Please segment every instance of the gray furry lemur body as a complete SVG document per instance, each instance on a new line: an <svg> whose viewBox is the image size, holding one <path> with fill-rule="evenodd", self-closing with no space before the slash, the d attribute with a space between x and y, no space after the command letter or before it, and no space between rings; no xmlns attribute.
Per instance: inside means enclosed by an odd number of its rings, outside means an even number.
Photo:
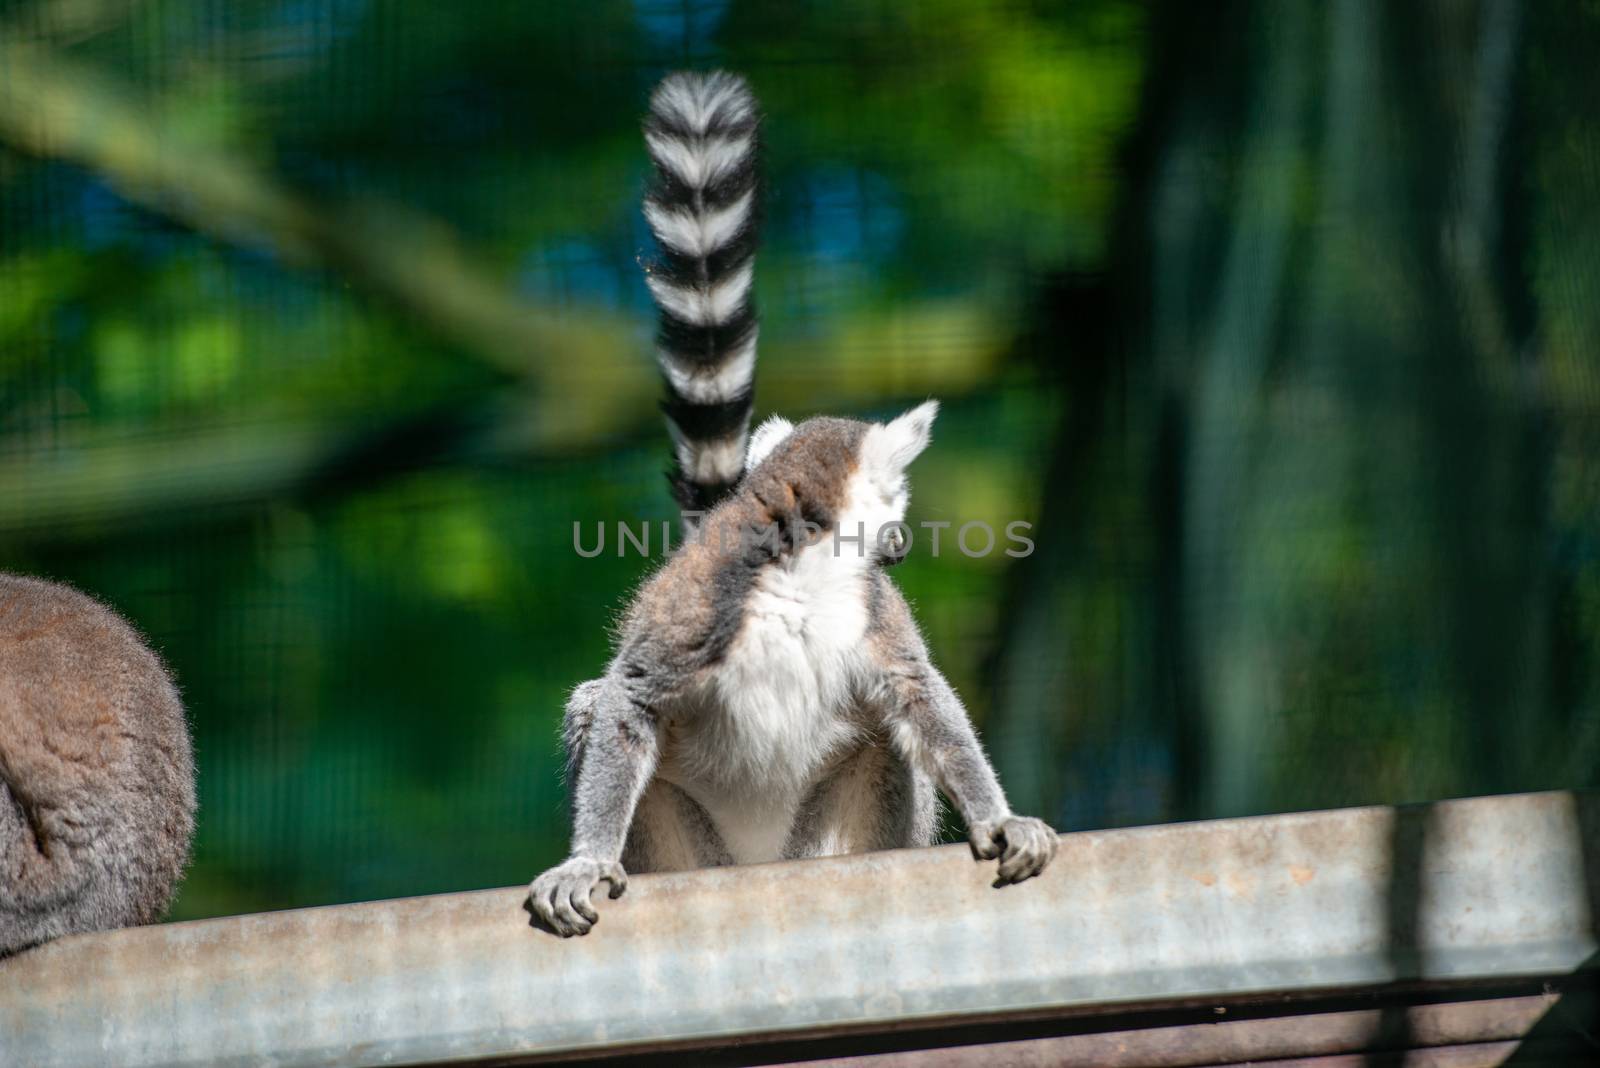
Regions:
<svg viewBox="0 0 1600 1068"><path fill-rule="evenodd" d="M795 425L774 416L749 435L757 336L751 289L758 220L758 111L747 85L735 75L678 73L666 78L653 93L644 129L655 172L643 209L662 251L646 277L660 314L657 354L666 385L665 411L674 446L673 491L695 533L641 588L624 615L606 674L575 689L565 711L564 738L573 821L570 857L532 881L527 904L538 920L563 936L586 933L598 919L590 894L604 880L613 899L626 889L627 874L929 845L937 832L937 786L964 817L976 857L999 860L997 886L1042 872L1057 850L1054 832L1040 820L1013 815L958 696L932 662L905 600L886 572L901 544L873 533L903 519L908 501L906 467L927 446L937 405L931 401L884 424L818 416Z"/></svg>
<svg viewBox="0 0 1600 1068"><path fill-rule="evenodd" d="M165 912L188 858L196 805L191 744L182 704L162 663L127 623L105 606L67 587L0 573L0 957L62 935L153 922Z"/></svg>

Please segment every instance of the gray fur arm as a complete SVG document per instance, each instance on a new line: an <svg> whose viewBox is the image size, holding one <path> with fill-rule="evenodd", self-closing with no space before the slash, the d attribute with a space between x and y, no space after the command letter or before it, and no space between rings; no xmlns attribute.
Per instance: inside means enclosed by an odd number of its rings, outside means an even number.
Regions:
<svg viewBox="0 0 1600 1068"><path fill-rule="evenodd" d="M910 761L930 776L955 806L966 822L974 855L981 860L1000 858L995 886L1018 882L1039 874L1056 854L1057 840L1054 831L1040 819L1012 814L995 774L973 730L963 704L943 676L924 656L893 671L887 687L886 718L896 745Z"/></svg>
<svg viewBox="0 0 1600 1068"><path fill-rule="evenodd" d="M570 854L611 862L619 860L634 810L655 769L658 753L655 716L618 680L610 675L578 688L569 706L569 720L575 719L573 706L583 702L582 717L588 724L571 758L573 826Z"/></svg>
<svg viewBox="0 0 1600 1068"><path fill-rule="evenodd" d="M942 674L928 660L898 666L888 681L884 715L896 745L908 760L930 776L969 825L997 822L1012 814L997 778L982 749L962 703Z"/></svg>
<svg viewBox="0 0 1600 1068"><path fill-rule="evenodd" d="M610 674L577 687L568 703L563 729L568 758L568 778L572 801L573 831L568 859L536 878L530 886L528 907L537 919L562 936L586 933L599 918L590 900L592 891L602 880L611 883L610 896L616 899L626 890L627 876L619 861L636 806L654 771L658 755L655 717L621 680Z"/></svg>
<svg viewBox="0 0 1600 1068"><path fill-rule="evenodd" d="M931 661L903 598L880 572L874 625L874 655L878 674L874 697L896 746L908 761L928 775L958 810L968 827L970 843L977 859L1000 858L996 886L1021 881L1041 872L1054 856L1058 845L1054 831L1036 818L1013 815L959 697Z"/></svg>

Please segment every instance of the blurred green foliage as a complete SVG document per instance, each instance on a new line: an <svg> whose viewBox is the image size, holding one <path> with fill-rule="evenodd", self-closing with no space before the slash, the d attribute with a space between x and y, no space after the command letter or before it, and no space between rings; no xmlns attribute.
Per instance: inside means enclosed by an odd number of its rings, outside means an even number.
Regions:
<svg viewBox="0 0 1600 1068"><path fill-rule="evenodd" d="M1600 7L1588 5L1231 3L811 2L426 3L414 0L0 0L0 567L63 578L108 599L149 633L179 676L196 730L203 804L195 863L174 914L183 917L522 882L563 852L567 827L555 732L565 691L604 664L609 621L648 562L573 553L571 524L669 519L637 200L645 174L636 121L649 86L667 69L719 65L748 73L767 109L767 238L757 277L763 328L758 410L881 415L932 393L946 400L935 445L916 468L913 519L1034 521L1039 550L1026 560L919 554L898 570L939 658L986 733L1017 807L1078 827L1596 782L1600 753L1600 262Z"/></svg>

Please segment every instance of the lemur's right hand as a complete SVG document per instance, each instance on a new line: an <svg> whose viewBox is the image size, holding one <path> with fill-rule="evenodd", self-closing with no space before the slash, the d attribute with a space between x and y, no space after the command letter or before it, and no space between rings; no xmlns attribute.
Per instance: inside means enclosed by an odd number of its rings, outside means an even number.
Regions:
<svg viewBox="0 0 1600 1068"><path fill-rule="evenodd" d="M533 914L536 926L543 925L562 937L585 934L598 922L598 914L591 902L591 893L600 881L610 882L609 898L619 898L627 888L627 876L620 864L581 856L572 856L535 879L531 884L525 907Z"/></svg>

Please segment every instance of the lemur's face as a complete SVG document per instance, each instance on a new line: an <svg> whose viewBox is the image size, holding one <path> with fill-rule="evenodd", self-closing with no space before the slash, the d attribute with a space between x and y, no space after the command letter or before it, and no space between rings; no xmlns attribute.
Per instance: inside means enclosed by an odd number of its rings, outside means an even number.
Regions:
<svg viewBox="0 0 1600 1068"><path fill-rule="evenodd" d="M802 517L827 527L829 539L837 528L841 552L892 564L904 558L908 541L902 528L910 498L907 468L930 442L932 423L938 409L937 401L929 401L884 424L829 418L810 419L797 427L776 416L765 421L751 436L746 467L754 474L758 466L775 475L791 488Z"/></svg>

